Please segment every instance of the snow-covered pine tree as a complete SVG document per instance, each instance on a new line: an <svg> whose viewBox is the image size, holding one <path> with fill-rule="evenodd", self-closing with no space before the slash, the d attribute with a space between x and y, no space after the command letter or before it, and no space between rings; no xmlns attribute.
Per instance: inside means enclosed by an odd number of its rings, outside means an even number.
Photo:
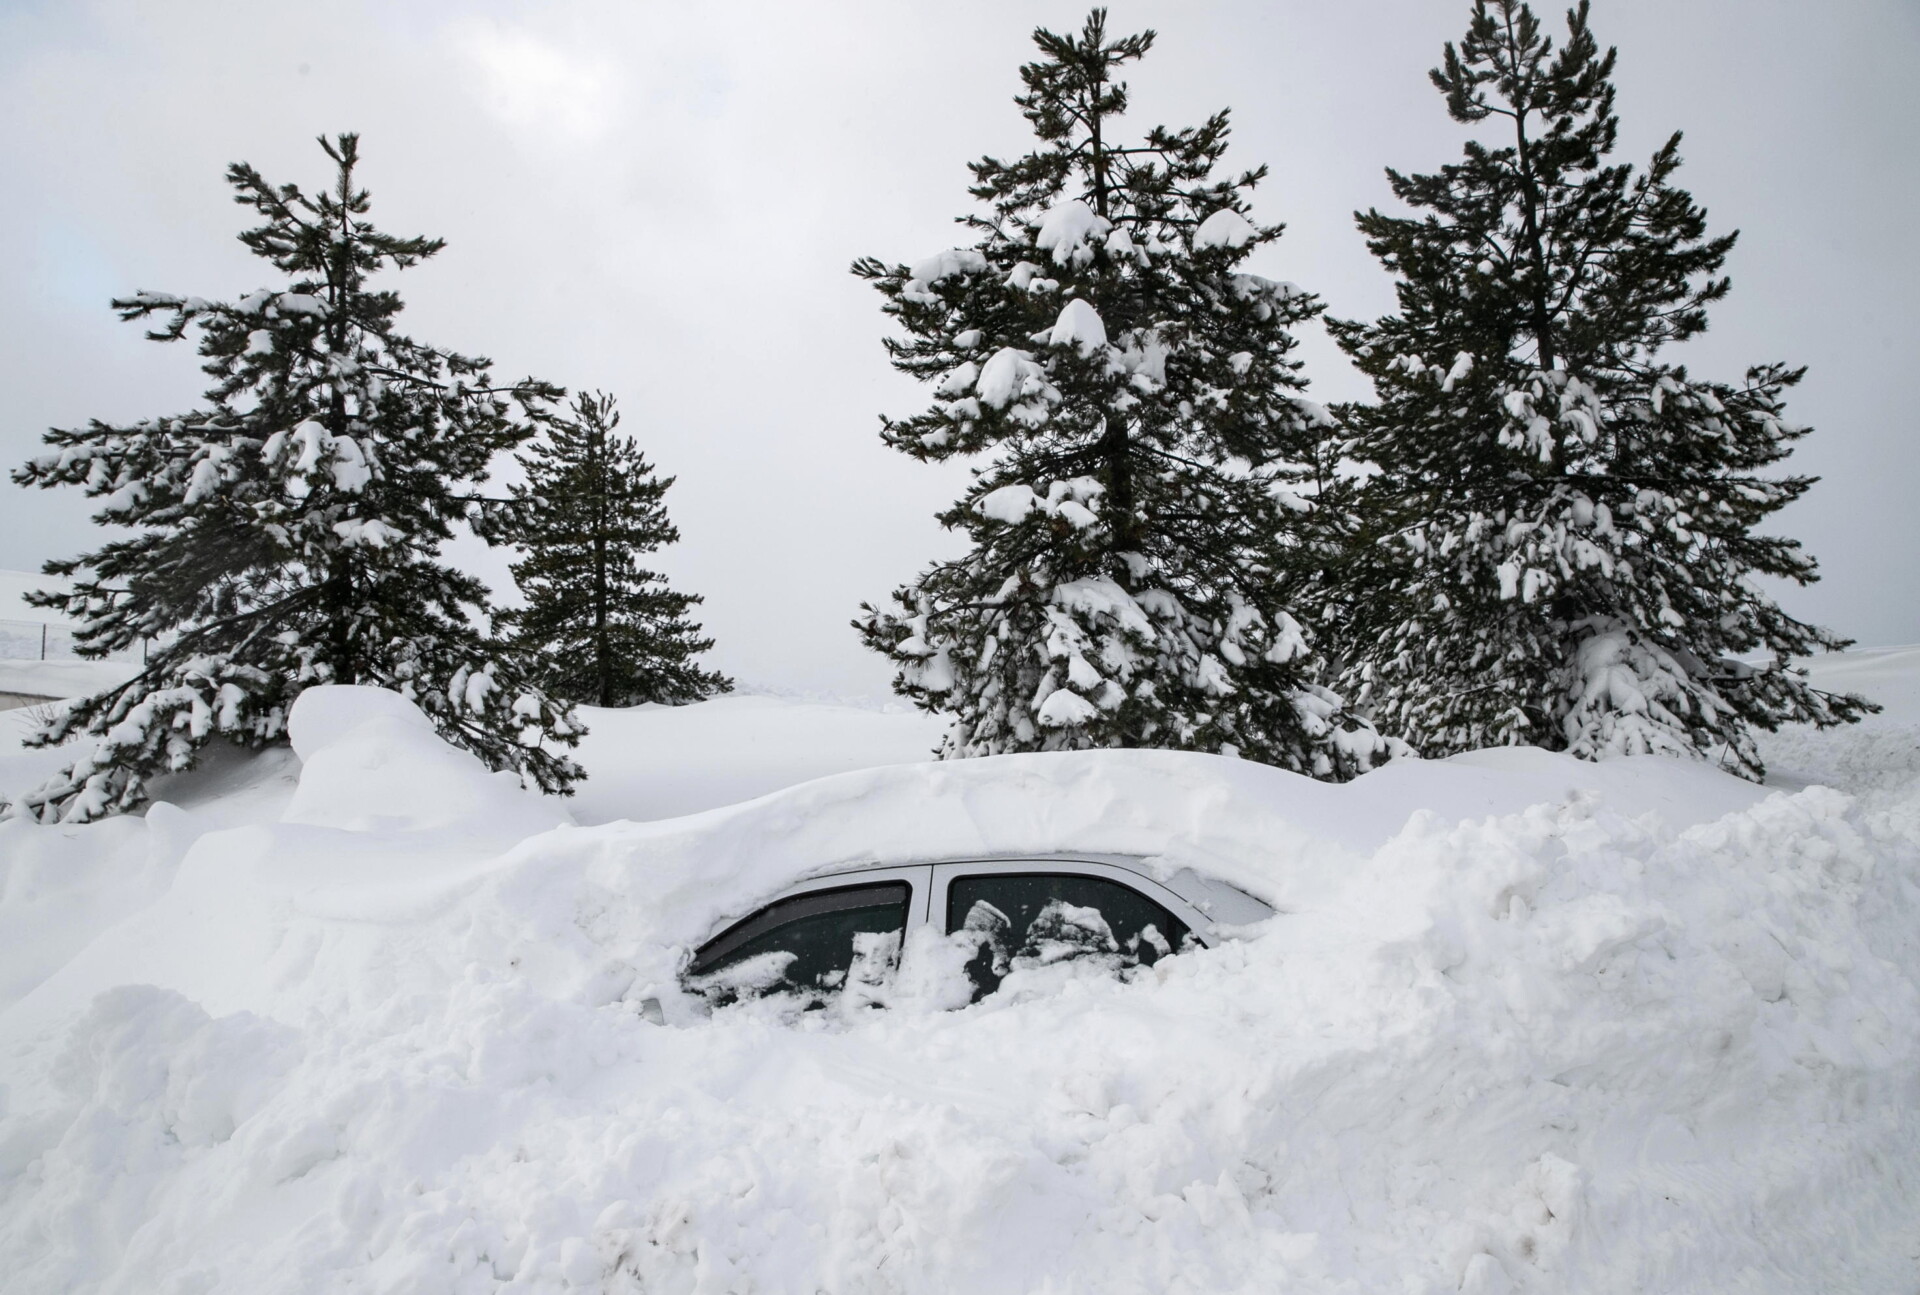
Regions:
<svg viewBox="0 0 1920 1295"><path fill-rule="evenodd" d="M1558 48L1521 0L1476 0L1466 38L1431 75L1455 120L1493 132L1435 175L1388 174L1393 193L1422 216L1359 215L1370 249L1397 278L1399 313L1371 323L1334 322L1337 338L1375 385L1377 404L1343 409L1356 457L1381 469L1363 491L1364 545L1342 603L1353 615L1347 686L1381 726L1431 755L1499 744L1534 744L1590 758L1644 752L1703 753L1752 778L1763 772L1750 731L1794 720L1834 725L1874 708L1860 698L1815 691L1789 658L1846 643L1785 614L1749 578L1756 573L1809 583L1816 566L1795 541L1752 534L1756 525L1809 488L1811 477L1769 474L1807 430L1784 421L1783 398L1803 370L1763 364L1735 384L1694 378L1665 349L1701 332L1729 282L1719 274L1735 236L1708 237L1704 210L1673 182L1681 138L1674 134L1641 172L1608 160L1616 141L1614 51L1600 52L1581 1Z"/></svg>
<svg viewBox="0 0 1920 1295"><path fill-rule="evenodd" d="M725 675L701 669L693 659L713 645L687 613L703 599L670 590L663 575L640 567L637 558L680 539L665 510L664 495L675 479L658 477L632 438L617 433L619 414L611 395L580 393L570 418L558 418L518 457L528 480L513 488L505 537L528 552L511 570L528 603L502 616L520 647L537 663L540 682L553 697L605 707L695 702L732 688Z"/></svg>
<svg viewBox="0 0 1920 1295"><path fill-rule="evenodd" d="M1308 505L1289 488L1330 422L1303 396L1289 328L1321 308L1306 292L1241 270L1246 258L1282 233L1248 219L1248 195L1265 171L1216 176L1229 132L1224 111L1195 129L1154 129L1132 144L1117 135L1128 91L1115 72L1148 52L1153 32L1111 39L1096 8L1078 36L1035 31L1041 59L1020 69L1026 92L1016 99L1043 146L1012 163L987 158L970 165L984 212L960 218L974 241L909 267L862 259L853 272L874 282L906 338L886 341L895 368L937 385L928 411L884 425L885 442L922 460L983 459L968 491L939 521L971 538L966 556L934 565L883 609L865 605L855 628L898 668L894 688L927 710L954 714L946 756L1112 746L1225 751L1330 778L1363 770L1383 747L1317 680L1316 658L1284 603L1290 517Z"/></svg>
<svg viewBox="0 0 1920 1295"><path fill-rule="evenodd" d="M355 185L356 136L320 141L337 172L334 189L309 196L293 185L273 186L245 163L228 169L236 200L264 220L240 240L289 279L230 303L146 292L113 303L124 320L161 319L147 337L169 343L195 330L210 386L204 409L127 424L48 432L48 451L13 474L20 485L79 486L102 503L95 521L135 532L74 560L48 563L48 573L75 576L72 594L33 597L77 622L81 653L102 655L152 640L156 646L137 677L59 712L29 740L38 746L90 738L71 767L10 807L43 820L83 821L140 804L153 774L188 769L215 738L254 747L283 738L289 705L310 684L357 683L392 687L416 701L447 739L549 791L564 791L582 770L554 746L575 744L580 731L568 708L544 695L515 654L480 629L489 604L484 586L437 559L493 455L526 440L563 392L544 382L492 383L489 362L422 345L394 331L401 298L368 282L381 268L408 268L441 250L441 240L388 236L365 219L369 194Z"/></svg>

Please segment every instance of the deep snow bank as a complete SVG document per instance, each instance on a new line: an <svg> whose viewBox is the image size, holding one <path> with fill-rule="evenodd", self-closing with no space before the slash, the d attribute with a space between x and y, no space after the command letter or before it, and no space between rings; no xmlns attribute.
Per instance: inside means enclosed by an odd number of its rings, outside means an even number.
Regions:
<svg viewBox="0 0 1920 1295"><path fill-rule="evenodd" d="M1651 759L1592 766L1527 751L1395 766L1338 788L1227 760L1146 752L1010 758L859 771L684 819L582 828L447 751L390 701L332 688L300 703L300 784L243 825L195 831L194 809L77 829L0 824L5 914L20 882L84 860L82 892L135 878L151 901L22 992L0 1019L0 1268L25 1290L436 1290L1001 1291L1909 1289L1919 1249L1920 800L1890 792L1871 810L1825 788L1772 797L1704 767ZM802 871L861 860L1062 848L1127 852L1232 876L1284 912L1241 945L1168 960L1132 984L1067 975L1049 989L943 1013L905 993L891 1010L787 1019L751 1005L702 1019L672 993L680 948ZM648 1024L638 1004L665 996L670 1025Z"/></svg>

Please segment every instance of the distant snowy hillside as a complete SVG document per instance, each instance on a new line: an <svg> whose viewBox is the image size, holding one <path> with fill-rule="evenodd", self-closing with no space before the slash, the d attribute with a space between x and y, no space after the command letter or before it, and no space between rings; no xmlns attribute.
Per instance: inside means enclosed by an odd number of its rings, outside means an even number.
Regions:
<svg viewBox="0 0 1920 1295"><path fill-rule="evenodd" d="M877 765L929 760L944 728L943 721L899 706L885 710L742 694L682 707L644 706L626 710L581 709L591 729L577 753L593 775L565 803L576 822L587 823L672 817L742 801L815 778ZM0 660L0 691L65 697L122 682L137 666L116 662ZM22 751L18 743L33 721L30 711L0 712L0 790L16 790L42 780L71 758L71 750ZM201 796L198 777L172 780L160 794L163 799ZM224 769L232 762L223 757L214 762Z"/></svg>
<svg viewBox="0 0 1920 1295"><path fill-rule="evenodd" d="M1920 1238L1920 649L1821 662L1890 707L1860 731L1774 736L1767 753L1789 788L1817 775L1840 785L1770 793L1700 764L1644 758L1594 765L1528 750L1398 764L1339 787L1215 756L1119 751L906 764L938 737L927 717L746 697L669 710L598 712L583 758L595 776L572 803L533 797L444 744L393 694L317 689L296 709L295 751L224 759L167 786L147 816L72 828L0 823L0 1286L33 1292L636 1291L1862 1291L1911 1292ZM673 980L684 948L803 872L849 862L1070 848L1129 853L1234 879L1282 911L1243 942L1165 960L1129 983L1080 973L947 1012L927 984L903 978L888 1009L783 1015L767 1003L703 1014ZM15 783L50 754L0 747L0 778Z"/></svg>
<svg viewBox="0 0 1920 1295"><path fill-rule="evenodd" d="M136 662L90 661L70 658L49 660L11 659L0 657L0 692L55 698L72 697L109 688L129 678L140 669Z"/></svg>
<svg viewBox="0 0 1920 1295"><path fill-rule="evenodd" d="M742 801L811 779L861 768L929 760L944 730L944 721L900 706L884 711L742 694L679 707L650 706L615 711L581 708L590 729L577 754L591 775L569 803L577 822L600 823L622 818L653 819L686 814Z"/></svg>

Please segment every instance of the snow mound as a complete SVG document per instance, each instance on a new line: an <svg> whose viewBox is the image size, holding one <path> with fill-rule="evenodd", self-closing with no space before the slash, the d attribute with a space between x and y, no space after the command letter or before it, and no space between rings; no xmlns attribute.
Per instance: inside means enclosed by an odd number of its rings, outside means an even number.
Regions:
<svg viewBox="0 0 1920 1295"><path fill-rule="evenodd" d="M288 719L289 737L302 766L298 787L281 818L283 822L361 832L472 828L505 842L570 820L555 802L524 791L515 775L488 771L479 759L440 740L428 718L410 701L386 689L346 685L324 685L306 689L295 702Z"/></svg>
<svg viewBox="0 0 1920 1295"><path fill-rule="evenodd" d="M347 685L321 685L308 688L296 701L288 715L288 734L291 747L303 762L309 761L329 746L353 734L358 729L378 721L389 721L389 726L432 735L432 724L413 702L388 689Z"/></svg>
<svg viewBox="0 0 1920 1295"><path fill-rule="evenodd" d="M434 751L415 714L358 689L329 689L297 723L304 809L145 853L184 852L152 899L0 1012L0 1270L23 1291L723 1291L994 1292L1908 1290L1920 1234L1920 799L1890 789L1870 806L1827 787L1773 795L1702 765L1649 756L1594 765L1529 750L1393 765L1340 787L1225 758L1146 751L1023 756L857 770L677 820L549 827L542 804ZM1225 948L1171 957L1126 983L1068 965L970 1008L948 1012L904 977L889 1008L784 1014L763 1002L705 1015L674 981L686 948L799 875L845 864L1064 849L1135 854L1157 869L1199 868L1263 895L1281 914ZM0 916L13 902L19 860L58 850L102 859L72 884L106 889L136 871L133 828L119 820L81 828L0 824Z"/></svg>

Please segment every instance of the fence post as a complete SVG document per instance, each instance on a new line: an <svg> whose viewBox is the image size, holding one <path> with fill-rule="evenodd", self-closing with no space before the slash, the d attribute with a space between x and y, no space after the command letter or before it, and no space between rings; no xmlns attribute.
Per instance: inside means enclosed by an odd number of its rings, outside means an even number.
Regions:
<svg viewBox="0 0 1920 1295"><path fill-rule="evenodd" d="M42 622L42 638L40 658L43 662L47 659L48 639L48 623Z"/></svg>

